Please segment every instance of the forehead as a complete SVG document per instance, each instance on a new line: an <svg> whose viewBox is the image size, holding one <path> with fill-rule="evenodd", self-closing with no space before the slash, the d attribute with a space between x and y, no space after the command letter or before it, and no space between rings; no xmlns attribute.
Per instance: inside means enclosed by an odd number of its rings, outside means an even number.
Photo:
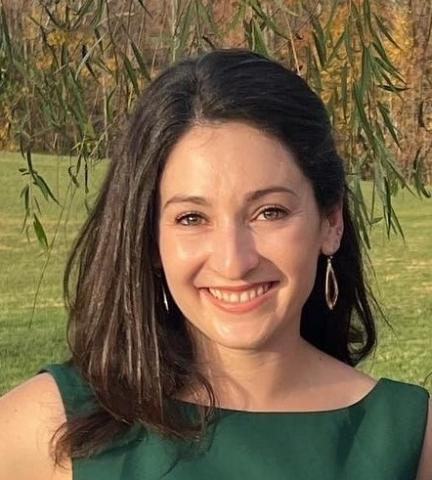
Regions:
<svg viewBox="0 0 432 480"><path fill-rule="evenodd" d="M300 188L306 180L296 163L293 154L277 139L251 126L238 122L228 122L223 124L198 125L189 130L175 145L169 155L160 182L160 192L162 197L176 193L194 193L207 196L218 195L240 195L255 188L262 188L276 184Z"/></svg>

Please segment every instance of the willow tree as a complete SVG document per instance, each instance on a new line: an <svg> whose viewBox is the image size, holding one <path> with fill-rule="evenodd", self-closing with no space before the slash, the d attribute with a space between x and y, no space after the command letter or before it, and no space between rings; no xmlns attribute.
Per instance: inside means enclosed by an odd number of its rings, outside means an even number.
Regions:
<svg viewBox="0 0 432 480"><path fill-rule="evenodd" d="M425 186L428 180L424 157L414 156L398 163L404 133L399 126L404 118L395 118L396 105L404 105L404 96L411 86L397 60L407 55L406 47L394 34L408 7L404 2L371 0L330 1L270 0L240 0L236 1L184 0L157 1L75 0L54 1L2 0L0 11L0 143L20 149L27 165L19 170L28 180L21 193L24 204L26 233L34 232L43 247L50 249L56 236L49 240L38 215L41 199L58 202L51 187L39 173L31 157L34 151L45 151L70 156L67 168L72 188L88 188L90 165L110 157L110 148L117 135L116 127L128 113L136 97L164 67L187 55L227 47L246 47L277 59L300 74L324 100L333 125L340 152L346 160L349 184L354 196L355 217L366 245L370 247L369 232L371 225L382 221L388 233L404 234L391 201L402 187L421 196L430 196ZM366 178L373 181L372 204L368 206L363 195L361 180Z"/></svg>

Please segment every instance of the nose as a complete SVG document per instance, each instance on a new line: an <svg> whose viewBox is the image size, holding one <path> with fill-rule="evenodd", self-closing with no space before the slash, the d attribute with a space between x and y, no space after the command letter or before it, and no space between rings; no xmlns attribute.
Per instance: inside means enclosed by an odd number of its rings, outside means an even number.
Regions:
<svg viewBox="0 0 432 480"><path fill-rule="evenodd" d="M255 241L252 233L247 226L233 223L224 227L220 227L213 232L213 238L209 260L209 267L218 274L220 278L224 278L232 280L239 279L244 279L251 270L255 269L259 262L259 254L256 248Z"/></svg>

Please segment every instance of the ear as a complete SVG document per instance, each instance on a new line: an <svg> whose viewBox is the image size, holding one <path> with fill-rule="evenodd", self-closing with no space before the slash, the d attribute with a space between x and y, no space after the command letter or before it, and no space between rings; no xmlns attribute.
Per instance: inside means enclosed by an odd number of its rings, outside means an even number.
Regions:
<svg viewBox="0 0 432 480"><path fill-rule="evenodd" d="M339 203L328 210L322 217L321 230L322 235L321 248L321 252L325 255L334 255L339 248L343 234L344 227L343 218L343 207L342 203Z"/></svg>

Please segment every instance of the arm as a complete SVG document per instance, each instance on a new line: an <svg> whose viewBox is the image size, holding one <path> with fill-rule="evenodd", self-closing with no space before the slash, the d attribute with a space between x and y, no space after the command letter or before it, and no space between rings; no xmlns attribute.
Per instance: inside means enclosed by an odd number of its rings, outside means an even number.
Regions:
<svg viewBox="0 0 432 480"><path fill-rule="evenodd" d="M53 433L65 420L65 413L60 394L53 378L49 374L45 373L36 376L14 389L0 399L0 479L29 480L72 480L72 474L70 460L66 461L63 467L55 466L50 449L50 440Z"/></svg>
<svg viewBox="0 0 432 480"><path fill-rule="evenodd" d="M427 423L424 440L423 447L419 464L416 480L432 480L432 398L429 402L428 415Z"/></svg>

